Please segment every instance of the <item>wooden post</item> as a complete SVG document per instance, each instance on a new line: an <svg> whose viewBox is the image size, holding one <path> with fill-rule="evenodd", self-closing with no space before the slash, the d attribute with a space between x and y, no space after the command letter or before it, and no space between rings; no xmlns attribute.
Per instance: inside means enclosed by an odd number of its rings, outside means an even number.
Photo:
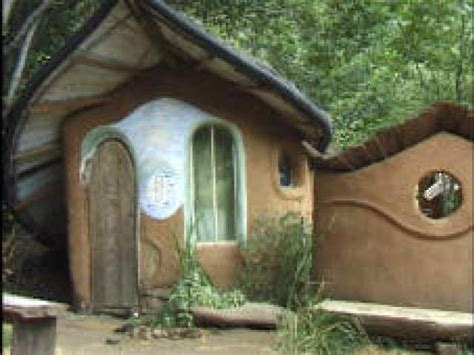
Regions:
<svg viewBox="0 0 474 355"><path fill-rule="evenodd" d="M14 323L13 330L12 355L54 355L56 340L56 318L49 317L47 318L31 319L27 320L21 319L17 319Z"/></svg>
<svg viewBox="0 0 474 355"><path fill-rule="evenodd" d="M9 321L13 323L13 337L11 355L54 355L56 342L56 318L59 305L46 301L12 295L3 294L3 303L2 307L5 320Z"/></svg>

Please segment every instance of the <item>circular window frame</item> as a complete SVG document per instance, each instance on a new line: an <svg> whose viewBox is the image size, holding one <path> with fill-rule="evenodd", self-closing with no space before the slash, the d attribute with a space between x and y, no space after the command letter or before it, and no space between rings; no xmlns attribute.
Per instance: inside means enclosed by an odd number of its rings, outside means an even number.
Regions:
<svg viewBox="0 0 474 355"><path fill-rule="evenodd" d="M421 177L417 180L414 191L414 206L417 212L423 219L432 223L441 223L456 216L459 212L463 209L466 202L464 194L464 186L460 178L455 174L451 172L444 169L433 169L421 175ZM437 173L442 173L448 175L452 179L459 185L460 189L460 201L457 207L445 215L436 218L430 216L422 210L420 203L420 185L423 180Z"/></svg>

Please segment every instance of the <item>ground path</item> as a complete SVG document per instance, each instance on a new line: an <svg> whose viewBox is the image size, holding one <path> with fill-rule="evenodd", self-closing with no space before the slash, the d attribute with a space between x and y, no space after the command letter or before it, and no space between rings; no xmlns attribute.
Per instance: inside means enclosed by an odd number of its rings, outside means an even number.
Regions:
<svg viewBox="0 0 474 355"><path fill-rule="evenodd" d="M180 339L176 340L164 339L141 340L132 338L127 335L115 334L114 330L124 324L125 320L103 315L81 315L67 311L65 305L58 315L57 332L57 346L55 355L107 355L111 354L130 355L189 355L272 355L281 354L275 349L276 339L276 331L270 331L243 329L206 330L202 337L194 339ZM393 355L430 354L430 352L384 351L374 346L369 346L358 351L356 355L375 355L388 354ZM108 344L107 339L118 340L116 344ZM9 349L4 349L3 355L10 355Z"/></svg>
<svg viewBox="0 0 474 355"><path fill-rule="evenodd" d="M274 348L276 337L275 331L260 331L245 329L221 330L208 330L202 337L195 339L181 339L177 340L163 339L153 339L149 341L134 339L126 335L117 335L112 331L123 324L124 320L106 316L79 315L63 310L58 317L57 330L57 344L56 355L106 355L110 354L137 355L157 354L162 355L184 355L191 354L195 355L214 354L244 355L249 354L279 354ZM107 344L107 338L121 341L116 344ZM4 354L9 354L8 349Z"/></svg>

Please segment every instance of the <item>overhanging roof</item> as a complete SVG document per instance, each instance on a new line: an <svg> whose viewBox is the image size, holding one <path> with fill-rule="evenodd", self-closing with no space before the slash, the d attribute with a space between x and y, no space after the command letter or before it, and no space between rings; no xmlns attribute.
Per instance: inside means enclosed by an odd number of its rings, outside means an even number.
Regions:
<svg viewBox="0 0 474 355"><path fill-rule="evenodd" d="M4 172L4 189L7 202L12 207L22 223L41 236L64 234L66 227L63 187L63 170L61 136L61 127L64 119L74 111L106 102L110 93L137 74L153 67L165 60L169 53L199 63L200 70L206 70L237 85L244 91L251 93L271 107L306 137L316 143L319 150L323 153L331 138L331 124L327 115L310 101L289 82L280 77L270 68L230 48L160 0L107 0L92 17L38 73L28 84L23 94L17 101L9 114L3 146Z"/></svg>

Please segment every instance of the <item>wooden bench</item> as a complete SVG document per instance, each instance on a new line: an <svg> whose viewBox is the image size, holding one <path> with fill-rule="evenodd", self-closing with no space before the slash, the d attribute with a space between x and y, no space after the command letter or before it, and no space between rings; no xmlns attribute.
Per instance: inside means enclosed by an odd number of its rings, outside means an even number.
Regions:
<svg viewBox="0 0 474 355"><path fill-rule="evenodd" d="M359 319L362 326L370 333L420 342L425 342L429 343L441 340L448 341L461 341L471 345L474 341L474 320L473 315L469 313L412 307L404 307L362 302L356 302L332 300L325 300L317 305L322 309L329 312L345 316L353 316Z"/></svg>
<svg viewBox="0 0 474 355"><path fill-rule="evenodd" d="M4 320L13 324L13 336L11 350L11 355L54 355L56 340L56 321L59 305L46 301L24 297L7 294L3 294L3 312Z"/></svg>

